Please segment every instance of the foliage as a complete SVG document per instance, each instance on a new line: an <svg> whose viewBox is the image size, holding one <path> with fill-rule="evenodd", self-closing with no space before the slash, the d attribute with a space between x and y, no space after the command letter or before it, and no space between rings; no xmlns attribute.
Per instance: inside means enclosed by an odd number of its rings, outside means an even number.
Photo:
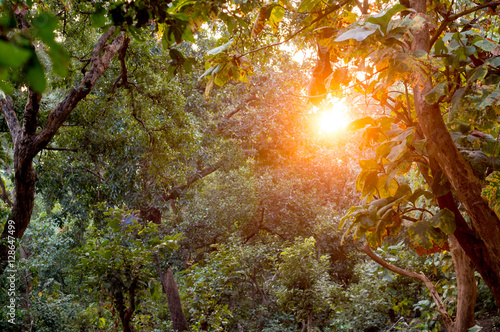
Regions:
<svg viewBox="0 0 500 332"><path fill-rule="evenodd" d="M153 256L155 252L160 252L174 250L178 248L176 241L180 238L180 234L160 238L157 225L150 222L146 225L139 223L133 211L116 208L112 208L105 212L107 224L103 227L91 227L89 240L84 246L77 249L80 257L80 263L76 266L77 273L83 276L83 290L93 292L105 301L111 302L114 307L113 311L121 315L121 306L130 301L129 310L133 303L138 305L144 292L149 291L152 297L156 299L160 298L161 287L153 274ZM136 324L150 324L145 316L146 322L142 322L140 317L136 319Z"/></svg>
<svg viewBox="0 0 500 332"><path fill-rule="evenodd" d="M12 100L12 110L24 126L29 120L27 103L38 93L42 93L33 136L54 117L53 112L88 72L93 50L102 33L117 28L112 38L123 35L126 41L84 100L78 102L44 150L31 157L38 176L35 212L20 244L28 255L19 261L18 314L24 325L40 331L93 330L116 330L125 311L131 310L136 330L172 330L153 258L157 252L162 264L174 270L191 330L255 330L266 331L327 330L358 331L384 328L439 330L435 308L420 285L360 259L355 240L364 239L386 260L410 270L423 271L434 281L452 315L456 308L457 289L448 251L448 236L457 232L456 216L450 209L438 207L438 199L452 191L443 167L435 161L429 137L421 130L425 121L417 114L418 102L436 106L456 147L484 187L482 193L493 211L498 213L498 67L497 28L489 6L467 2L429 3L427 17L400 4L381 1L370 3L308 0L244 1L54 1L37 2L15 0L0 3L0 101ZM335 138L318 135L313 120L341 97L350 103L351 112L360 118L349 126L358 133L340 132ZM326 49L326 61L332 69L325 83L325 96L306 96L304 87L321 72L320 54L313 69L310 58L296 64L288 50ZM2 140L2 202L0 216L8 218L10 192L17 190L14 171L19 144ZM436 23L430 51L414 50L415 36L428 27L427 19ZM495 308L481 280L480 293L486 311ZM430 77L430 88L419 98L419 76ZM325 98L325 102L312 110L308 102ZM342 240L337 228L346 227ZM0 300L9 301L4 291Z"/></svg>
<svg viewBox="0 0 500 332"><path fill-rule="evenodd" d="M331 304L331 297L335 290L335 284L332 283L328 274L328 263L329 257L324 255L318 258L315 249L315 242L314 238L302 239L298 238L293 245L286 248L281 252L281 261L278 266L277 282L279 286L277 293L278 302L284 310L294 314L298 322L306 321L313 312L320 312L328 308Z"/></svg>

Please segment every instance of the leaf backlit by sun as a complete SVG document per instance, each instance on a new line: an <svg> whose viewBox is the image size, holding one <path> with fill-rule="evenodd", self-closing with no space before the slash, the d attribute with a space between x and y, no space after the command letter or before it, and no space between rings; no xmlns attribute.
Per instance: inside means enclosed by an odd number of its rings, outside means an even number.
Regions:
<svg viewBox="0 0 500 332"><path fill-rule="evenodd" d="M331 135L339 132L346 128L350 121L346 113L346 108L343 104L339 103L333 106L332 108L319 112L319 116L318 123L319 121L320 134L327 134Z"/></svg>

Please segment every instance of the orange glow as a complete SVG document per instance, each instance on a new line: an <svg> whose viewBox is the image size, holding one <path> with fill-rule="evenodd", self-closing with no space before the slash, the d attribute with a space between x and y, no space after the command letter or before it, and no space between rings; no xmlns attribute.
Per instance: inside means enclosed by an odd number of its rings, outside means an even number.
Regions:
<svg viewBox="0 0 500 332"><path fill-rule="evenodd" d="M338 100L328 106L328 108L322 108L318 113L318 119L319 133L322 134L333 135L345 129L350 122L349 118L347 114L347 108L341 100Z"/></svg>

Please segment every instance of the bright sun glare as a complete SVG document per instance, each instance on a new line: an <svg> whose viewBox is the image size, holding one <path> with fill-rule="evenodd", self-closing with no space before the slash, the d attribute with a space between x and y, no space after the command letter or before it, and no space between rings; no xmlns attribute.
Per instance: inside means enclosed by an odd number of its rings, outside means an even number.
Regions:
<svg viewBox="0 0 500 332"><path fill-rule="evenodd" d="M327 109L326 107L321 109L317 112L318 116L319 132L321 134L326 134L330 135L335 134L342 130L346 128L350 121L347 114L347 108L341 100L329 104Z"/></svg>

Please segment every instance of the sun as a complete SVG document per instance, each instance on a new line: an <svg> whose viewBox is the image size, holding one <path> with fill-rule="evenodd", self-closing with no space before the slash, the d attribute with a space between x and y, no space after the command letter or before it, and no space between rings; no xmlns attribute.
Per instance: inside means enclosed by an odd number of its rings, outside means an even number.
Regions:
<svg viewBox="0 0 500 332"><path fill-rule="evenodd" d="M347 108L343 102L339 100L331 104L327 108L323 108L318 111L318 119L319 133L322 134L332 135L344 130L350 122L349 118L347 114Z"/></svg>

